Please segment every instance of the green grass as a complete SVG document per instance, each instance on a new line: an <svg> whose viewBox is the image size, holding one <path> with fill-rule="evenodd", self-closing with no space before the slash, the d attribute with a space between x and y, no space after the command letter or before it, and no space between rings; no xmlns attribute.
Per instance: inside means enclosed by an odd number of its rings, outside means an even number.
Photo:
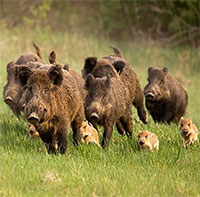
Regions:
<svg viewBox="0 0 200 197"><path fill-rule="evenodd" d="M134 120L134 135L132 140L122 137L114 130L111 142L108 151L104 151L94 145L82 145L75 149L72 143L72 134L70 130L68 149L66 155L48 155L43 144L40 140L30 140L27 135L27 124L24 118L18 119L14 116L9 108L4 104L2 94L0 94L0 196L200 196L200 144L193 145L187 149L183 149L177 125L156 125L149 116L149 125L138 124ZM62 33L51 33L44 30L34 32L18 30L12 31L2 30L0 40L1 51L0 64L0 91L1 93L6 82L6 65L9 61L15 60L22 52L33 51L31 44L33 40L40 46L45 62L51 50L55 50L58 56L58 60L63 63L68 62L71 68L79 73L83 65L85 56L94 56L101 57L110 53L109 45L117 46L123 51L126 58L133 66L141 82L142 89L146 85L147 72L148 66L167 66L172 75L180 79L185 89L188 91L189 99L186 116L193 118L193 122L200 128L200 99L199 101L200 89L199 80L200 74L198 71L199 62L197 49L189 48L173 48L175 49L162 48L153 44L139 45L132 43L126 43L114 42L101 38L96 38L82 35ZM160 151L152 153L138 150L136 139L137 131L143 129L147 129L157 134L160 141ZM138 120L135 109L133 109L133 117ZM102 131L99 136L102 138Z"/></svg>

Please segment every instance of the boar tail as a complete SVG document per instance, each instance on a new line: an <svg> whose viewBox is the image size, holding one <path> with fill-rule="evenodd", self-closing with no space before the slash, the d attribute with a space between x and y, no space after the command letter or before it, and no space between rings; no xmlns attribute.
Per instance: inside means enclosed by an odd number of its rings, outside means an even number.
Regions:
<svg viewBox="0 0 200 197"><path fill-rule="evenodd" d="M36 52L36 53L38 56L38 57L42 59L40 48L33 42L33 47L35 48Z"/></svg>
<svg viewBox="0 0 200 197"><path fill-rule="evenodd" d="M123 54L122 53L118 48L111 46L109 47L112 48L115 53L118 57L123 58Z"/></svg>

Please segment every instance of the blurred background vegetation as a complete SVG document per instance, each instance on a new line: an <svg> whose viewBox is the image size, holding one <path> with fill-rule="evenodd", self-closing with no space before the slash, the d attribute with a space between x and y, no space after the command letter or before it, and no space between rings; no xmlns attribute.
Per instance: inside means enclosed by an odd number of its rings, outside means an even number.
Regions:
<svg viewBox="0 0 200 197"><path fill-rule="evenodd" d="M124 41L130 40L136 42L157 41L164 46L171 47L179 45L188 45L198 47L200 46L200 0L169 0L165 1L151 0L142 1L136 0L125 1L121 0L103 1L94 0L83 1L51 0L19 0L14 1L0 0L1 12L1 28L15 29L21 27L24 29L34 28L34 31L39 31L42 27L53 32L74 32L86 35L101 36L108 39Z"/></svg>

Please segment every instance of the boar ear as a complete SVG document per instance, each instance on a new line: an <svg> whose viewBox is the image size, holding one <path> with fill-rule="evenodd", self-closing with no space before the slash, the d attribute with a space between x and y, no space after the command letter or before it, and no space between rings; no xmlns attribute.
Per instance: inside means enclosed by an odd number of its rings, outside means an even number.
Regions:
<svg viewBox="0 0 200 197"><path fill-rule="evenodd" d="M65 64L63 68L64 70L69 71L69 64Z"/></svg>
<svg viewBox="0 0 200 197"><path fill-rule="evenodd" d="M165 67L162 69L164 74L167 74L168 73L168 69L169 68Z"/></svg>
<svg viewBox="0 0 200 197"><path fill-rule="evenodd" d="M124 66L125 68L126 63L123 61L117 61L113 63L113 65L118 73L121 74L121 71L122 73Z"/></svg>
<svg viewBox="0 0 200 197"><path fill-rule="evenodd" d="M18 69L18 73L20 84L23 86L25 86L27 82L29 77L33 74L33 72L29 67L25 66L19 66Z"/></svg>
<svg viewBox="0 0 200 197"><path fill-rule="evenodd" d="M53 50L49 55L49 62L52 64L56 63L56 54Z"/></svg>
<svg viewBox="0 0 200 197"><path fill-rule="evenodd" d="M86 73L87 74L91 73L94 67L96 66L97 62L97 58L95 57L89 57L85 59L84 71L85 69Z"/></svg>
<svg viewBox="0 0 200 197"><path fill-rule="evenodd" d="M51 80L52 80L54 85L61 85L62 83L63 77L62 66L58 64L55 64L57 65L51 67L48 72L48 75Z"/></svg>
<svg viewBox="0 0 200 197"><path fill-rule="evenodd" d="M94 80L94 78L92 74L88 74L84 85L84 89L88 90L92 81Z"/></svg>
<svg viewBox="0 0 200 197"><path fill-rule="evenodd" d="M7 68L7 74L9 72L14 65L14 64L13 60L11 63L10 61L7 65L6 70Z"/></svg>
<svg viewBox="0 0 200 197"><path fill-rule="evenodd" d="M153 67L149 67L148 70L148 75L153 69Z"/></svg>
<svg viewBox="0 0 200 197"><path fill-rule="evenodd" d="M105 82L107 88L110 88L111 84L111 77L112 76L108 75Z"/></svg>

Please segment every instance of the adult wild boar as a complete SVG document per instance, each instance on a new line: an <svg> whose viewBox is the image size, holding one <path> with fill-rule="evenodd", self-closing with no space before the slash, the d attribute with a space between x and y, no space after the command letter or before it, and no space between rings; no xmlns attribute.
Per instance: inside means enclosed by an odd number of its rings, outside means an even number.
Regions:
<svg viewBox="0 0 200 197"><path fill-rule="evenodd" d="M104 129L102 145L104 148L108 147L109 141L111 137L113 129L113 125L120 120L126 132L127 136L132 136L132 131L133 127L132 122L132 110L130 97L129 92L126 86L118 79L109 76L100 78L94 78L92 74L88 74L85 84L85 87L88 92L86 96L84 105L85 111L86 119L90 122L97 128L96 125L98 124L102 125Z"/></svg>
<svg viewBox="0 0 200 197"><path fill-rule="evenodd" d="M132 68L122 57L122 55L120 51L116 48L114 48L116 55L112 55L104 57L98 61L96 57L90 57L85 59L85 64L83 69L82 70L82 74L83 78L87 78L85 77L90 73L91 73L96 77L101 77L111 75L109 76L115 77L119 75L120 80L123 82L128 89L130 93L130 97L133 105L136 107L138 115L141 121L146 124L147 122L146 112L144 106L144 95L142 90L138 79L136 74ZM112 69L109 65L113 65Z"/></svg>
<svg viewBox="0 0 200 197"><path fill-rule="evenodd" d="M148 83L144 89L145 98L146 102L146 106L152 117L155 122L162 122L167 123L174 122L178 123L180 119L184 114L188 101L188 97L186 92L178 81L171 76L168 72L168 70L165 66L163 69L157 68L149 67L148 72Z"/></svg>
<svg viewBox="0 0 200 197"><path fill-rule="evenodd" d="M8 105L15 115L19 116L21 112L21 107L19 102L22 95L23 89L19 81L18 76L18 72L20 67L21 66L16 64L13 62L9 62L7 66L7 82L4 88L3 92L4 102ZM38 62L30 62L25 64L31 68L38 68L43 65L42 63Z"/></svg>
<svg viewBox="0 0 200 197"><path fill-rule="evenodd" d="M67 146L67 134L71 124L72 127L74 143L77 144L80 139L79 130L84 119L84 111L82 98L76 82L73 78L68 72L64 72L61 65L52 65L49 69L38 69L34 70L26 66L21 66L19 72L19 80L24 89L25 101L24 114L29 123L33 124L39 133L40 137L45 144L47 149L48 153L56 153L57 149L59 153L64 154L66 150Z"/></svg>
<svg viewBox="0 0 200 197"><path fill-rule="evenodd" d="M8 63L6 68L7 70L7 82L5 86L4 87L3 93L4 101L11 109L16 116L20 115L20 111L21 111L19 104L19 99L21 98L22 90L21 86L18 79L18 74L19 66L22 65L26 65L32 68L37 68L43 65L43 61L42 61L39 47L34 43L33 44L33 45L36 50L37 55L36 55L32 53L25 53L23 54L17 59L15 63L13 62Z"/></svg>

